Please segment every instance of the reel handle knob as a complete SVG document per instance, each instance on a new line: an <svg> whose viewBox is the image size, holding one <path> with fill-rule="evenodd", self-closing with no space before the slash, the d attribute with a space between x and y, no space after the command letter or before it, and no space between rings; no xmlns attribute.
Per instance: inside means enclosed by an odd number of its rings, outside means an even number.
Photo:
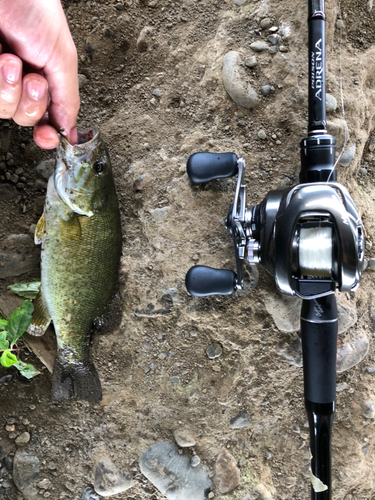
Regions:
<svg viewBox="0 0 375 500"><path fill-rule="evenodd" d="M214 295L232 295L236 290L236 275L232 270L220 269L215 269L210 267L197 265L199 266L193 266L187 273L185 282L187 290L192 296L199 297Z"/></svg>
<svg viewBox="0 0 375 500"><path fill-rule="evenodd" d="M238 158L236 154L232 153L217 153L219 154L204 152L199 152L190 156L187 162L187 172L190 179L194 184L198 184L221 178L231 177L237 174L238 170L237 162Z"/></svg>

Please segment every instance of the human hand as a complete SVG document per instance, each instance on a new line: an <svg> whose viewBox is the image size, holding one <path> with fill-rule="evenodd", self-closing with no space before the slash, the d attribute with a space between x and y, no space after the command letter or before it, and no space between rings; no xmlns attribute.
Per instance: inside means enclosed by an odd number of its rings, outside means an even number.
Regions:
<svg viewBox="0 0 375 500"><path fill-rule="evenodd" d="M43 149L54 149L59 143L58 132L63 133L72 144L77 142L76 120L79 108L78 73L77 51L74 45L60 0L0 0L0 118L12 118L20 126L34 126L34 142ZM31 67L34 72L26 72L27 66Z"/></svg>

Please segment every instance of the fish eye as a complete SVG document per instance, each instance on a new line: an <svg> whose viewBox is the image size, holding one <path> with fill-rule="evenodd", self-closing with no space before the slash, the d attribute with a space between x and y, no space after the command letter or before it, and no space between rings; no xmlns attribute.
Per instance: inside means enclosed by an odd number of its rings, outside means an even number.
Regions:
<svg viewBox="0 0 375 500"><path fill-rule="evenodd" d="M99 174L99 173L103 172L104 168L104 165L102 161L96 161L93 166L94 171Z"/></svg>

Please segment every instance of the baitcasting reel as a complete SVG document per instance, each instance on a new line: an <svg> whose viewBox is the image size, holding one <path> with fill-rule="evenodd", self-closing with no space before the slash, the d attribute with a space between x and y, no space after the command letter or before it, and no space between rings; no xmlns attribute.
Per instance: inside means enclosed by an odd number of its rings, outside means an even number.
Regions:
<svg viewBox="0 0 375 500"><path fill-rule="evenodd" d="M246 209L246 187L244 183L245 161L232 153L195 153L188 158L187 169L188 175L194 184L204 183L216 179L230 177L238 174L234 203L230 208L225 223L228 233L232 236L235 256L237 273L224 269L215 269L204 266L193 266L186 275L186 288L192 296L229 295L243 287L243 275L241 262L247 254L247 260L251 265L260 263L274 278L280 291L288 295L297 295L302 298L311 300L334 293L336 288L344 292L352 292L358 287L362 272L364 257L364 237L362 223L354 203L347 190L341 185L335 182L315 182L299 184L290 189L270 191L259 205Z"/></svg>

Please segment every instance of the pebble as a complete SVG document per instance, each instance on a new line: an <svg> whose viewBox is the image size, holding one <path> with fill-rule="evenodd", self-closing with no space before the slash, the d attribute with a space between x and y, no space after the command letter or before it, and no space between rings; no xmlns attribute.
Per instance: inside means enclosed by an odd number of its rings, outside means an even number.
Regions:
<svg viewBox="0 0 375 500"><path fill-rule="evenodd" d="M339 18L336 22L335 27L336 25L336 29L340 30L341 29L344 27L344 22L340 19Z"/></svg>
<svg viewBox="0 0 375 500"><path fill-rule="evenodd" d="M288 47L284 45L280 45L279 47L279 51L285 53L289 52L289 51Z"/></svg>
<svg viewBox="0 0 375 500"><path fill-rule="evenodd" d="M250 57L249 57L244 60L245 66L252 68L256 66L257 65L257 61L256 56L252 56Z"/></svg>
<svg viewBox="0 0 375 500"><path fill-rule="evenodd" d="M238 51L231 51L224 55L222 76L225 89L231 98L239 105L247 109L253 108L256 106L258 99L256 92L246 80L246 74L244 68L240 65L241 60Z"/></svg>
<svg viewBox="0 0 375 500"><path fill-rule="evenodd" d="M234 0L235 5L237 6L241 6L245 4L246 2L246 0Z"/></svg>
<svg viewBox="0 0 375 500"><path fill-rule="evenodd" d="M104 497L112 496L125 491L132 487L135 484L130 474L118 471L112 462L108 459L103 459L96 466L94 477L94 490L100 495Z"/></svg>
<svg viewBox="0 0 375 500"><path fill-rule="evenodd" d="M267 29L271 27L273 23L273 21L269 18L265 18L260 21L260 28L263 29Z"/></svg>
<svg viewBox="0 0 375 500"><path fill-rule="evenodd" d="M375 258L370 258L368 261L368 266L371 270L375 271Z"/></svg>
<svg viewBox="0 0 375 500"><path fill-rule="evenodd" d="M23 446L27 444L30 440L31 435L27 432L24 432L18 436L15 440L16 445L21 446Z"/></svg>
<svg viewBox="0 0 375 500"><path fill-rule="evenodd" d="M251 49L256 52L261 52L265 51L269 49L269 44L263 41L258 41L251 43L250 46Z"/></svg>
<svg viewBox="0 0 375 500"><path fill-rule="evenodd" d="M99 500L99 497L94 491L91 487L87 487L83 492L81 500Z"/></svg>
<svg viewBox="0 0 375 500"><path fill-rule="evenodd" d="M40 162L36 168L38 174L46 180L50 179L49 178L52 174L54 170L55 164L55 160L53 159L50 159Z"/></svg>
<svg viewBox="0 0 375 500"><path fill-rule="evenodd" d="M329 113L333 113L337 108L337 102L336 98L332 95L328 93L326 93L326 112Z"/></svg>
<svg viewBox="0 0 375 500"><path fill-rule="evenodd" d="M346 344L342 347L338 349L337 356L337 372L341 373L348 370L363 360L367 354L369 349L369 341L367 337L362 335L350 343Z"/></svg>
<svg viewBox="0 0 375 500"><path fill-rule="evenodd" d="M302 342L300 337L297 337L291 344L286 342L278 345L276 349L279 356L293 366L299 367L303 367L302 350Z"/></svg>
<svg viewBox="0 0 375 500"><path fill-rule="evenodd" d="M354 144L348 148L347 149L342 155L338 162L341 166L345 167L349 167L349 166L353 160L356 152L356 144Z"/></svg>
<svg viewBox="0 0 375 500"><path fill-rule="evenodd" d="M141 31L138 38L136 43L138 52L146 52L148 49L149 45L151 41L151 36L153 31L151 27L145 26Z"/></svg>
<svg viewBox="0 0 375 500"><path fill-rule="evenodd" d="M157 96L155 97L159 97L161 96L161 92L160 89L157 88L152 91L152 95Z"/></svg>
<svg viewBox="0 0 375 500"><path fill-rule="evenodd" d="M366 6L366 11L369 12L372 10L373 6L373 0L368 0Z"/></svg>
<svg viewBox="0 0 375 500"><path fill-rule="evenodd" d="M169 500L204 500L208 497L206 491L211 489L211 481L208 476L208 471L204 465L200 464L195 467L191 467L191 462L189 457L183 454L180 456L178 447L172 442L160 442L149 447L141 456L139 463L142 474Z"/></svg>
<svg viewBox="0 0 375 500"><path fill-rule="evenodd" d="M373 419L375 416L375 406L373 402L371 401L367 401L364 403L364 407L363 416L369 419Z"/></svg>
<svg viewBox="0 0 375 500"><path fill-rule="evenodd" d="M271 86L269 85L265 85L261 87L261 92L263 96L267 96L270 95L271 91ZM259 134L258 135L259 137Z"/></svg>
<svg viewBox="0 0 375 500"><path fill-rule="evenodd" d="M277 50L277 46L275 45L270 47L269 48L269 52L272 56L272 54L276 54Z"/></svg>
<svg viewBox="0 0 375 500"><path fill-rule="evenodd" d="M251 425L251 421L249 416L247 412L245 411L241 411L237 416L233 417L230 421L230 428L233 429L239 429L248 427Z"/></svg>
<svg viewBox="0 0 375 500"><path fill-rule="evenodd" d="M88 81L87 77L83 74L78 74L78 79L79 89L80 89L84 88L87 85Z"/></svg>
<svg viewBox="0 0 375 500"><path fill-rule="evenodd" d="M9 201L17 197L18 193L17 189L14 185L8 184L4 183L6 184L0 184L0 199L3 201Z"/></svg>
<svg viewBox="0 0 375 500"><path fill-rule="evenodd" d="M240 483L240 469L238 468L236 459L233 456L226 448L223 448L218 457L215 464L215 481L220 492L221 493L227 493L235 489Z"/></svg>
<svg viewBox="0 0 375 500"><path fill-rule="evenodd" d="M221 356L223 352L221 345L217 343L211 343L206 349L206 353L209 359L213 359L217 358Z"/></svg>
<svg viewBox="0 0 375 500"><path fill-rule="evenodd" d="M277 34L272 34L268 37L268 41L273 45L278 45L281 41L281 36Z"/></svg>
<svg viewBox="0 0 375 500"><path fill-rule="evenodd" d="M192 467L197 467L201 462L201 461L198 455L193 455L191 458L190 463Z"/></svg>
<svg viewBox="0 0 375 500"><path fill-rule="evenodd" d="M196 441L193 435L186 429L178 429L173 433L175 441L178 445L179 446L183 448L187 447L191 447L195 446L196 442Z"/></svg>
<svg viewBox="0 0 375 500"><path fill-rule="evenodd" d="M169 207L162 207L164 208L159 208L152 210L150 210L151 218L154 222L165 222L167 215L167 214L169 211Z"/></svg>
<svg viewBox="0 0 375 500"><path fill-rule="evenodd" d="M272 500L272 495L270 491L261 483L259 483L254 489L254 490L258 495L260 500Z"/></svg>
<svg viewBox="0 0 375 500"><path fill-rule="evenodd" d="M262 140L265 140L267 137L266 132L262 129L257 133L258 137Z"/></svg>
<svg viewBox="0 0 375 500"><path fill-rule="evenodd" d="M35 486L39 480L40 472L39 459L35 456L28 454L21 450L17 450L14 457L13 478L14 483L24 496L28 496L37 495L38 491Z"/></svg>
<svg viewBox="0 0 375 500"><path fill-rule="evenodd" d="M37 484L38 488L46 490L51 486L51 481L48 479L46 478L42 480Z"/></svg>
<svg viewBox="0 0 375 500"><path fill-rule="evenodd" d="M14 432L15 430L15 425L13 424L8 424L5 426L5 430L8 432Z"/></svg>

